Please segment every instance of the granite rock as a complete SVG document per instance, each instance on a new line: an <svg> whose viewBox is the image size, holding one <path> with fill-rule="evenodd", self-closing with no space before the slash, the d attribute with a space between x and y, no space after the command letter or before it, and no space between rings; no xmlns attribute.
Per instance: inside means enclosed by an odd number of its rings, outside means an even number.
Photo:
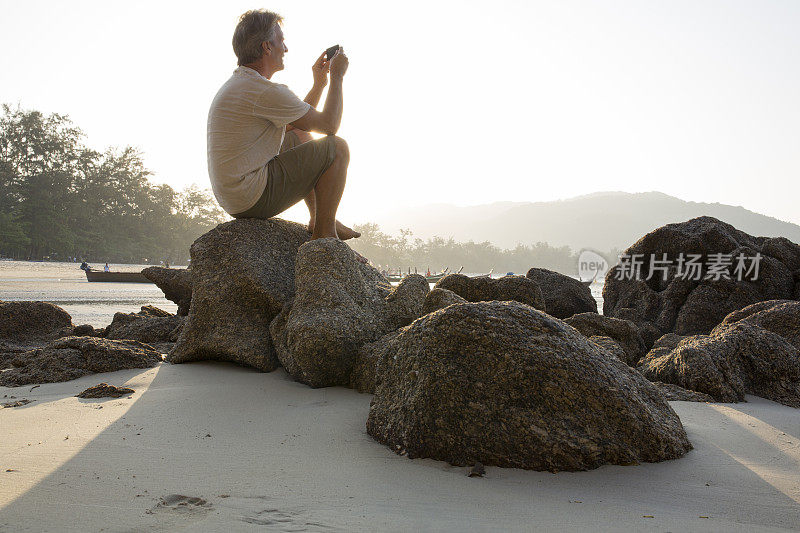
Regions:
<svg viewBox="0 0 800 533"><path fill-rule="evenodd" d="M38 301L18 301L10 302L0 301L0 340L12 343L25 343L51 340L69 334L74 327L69 314L61 308L50 303Z"/></svg>
<svg viewBox="0 0 800 533"><path fill-rule="evenodd" d="M654 382L653 383L662 393L668 401L681 401L704 402L713 402L714 400L710 395L686 389L670 383Z"/></svg>
<svg viewBox="0 0 800 533"><path fill-rule="evenodd" d="M162 356L149 345L135 341L121 341L90 337L65 337L52 341L43 347L16 355L12 363L14 368L0 373L0 386L14 387L34 383L44 383L68 381L86 375L132 368L147 368L155 366L162 361Z"/></svg>
<svg viewBox="0 0 800 533"><path fill-rule="evenodd" d="M466 300L457 294L447 289L434 287L427 295L424 301L421 315L424 315L446 307L455 303L464 303L468 300Z"/></svg>
<svg viewBox="0 0 800 533"><path fill-rule="evenodd" d="M603 349L611 356L619 360L624 362L627 356L622 346L615 340L607 336L592 335L587 337L591 342Z"/></svg>
<svg viewBox="0 0 800 533"><path fill-rule="evenodd" d="M515 301L526 304L540 310L545 310L545 301L541 289L537 283L523 276L516 275L506 276L501 278L479 277L472 278L462 274L449 274L438 281L434 287L452 291L469 302L492 301Z"/></svg>
<svg viewBox="0 0 800 533"><path fill-rule="evenodd" d="M173 315L152 306L143 306L139 313L125 313L119 312L115 313L111 324L104 329L103 337L114 340L134 340L151 345L161 351L167 352L173 347L172 345L177 339L187 317Z"/></svg>
<svg viewBox="0 0 800 533"><path fill-rule="evenodd" d="M379 369L380 376L367 421L367 433L398 453L442 460L458 466L481 464L551 471L592 469L605 464L630 464L678 458L692 448L680 421L657 388L632 369L559 320L519 302L491 301L453 305L419 318L389 342Z"/></svg>
<svg viewBox="0 0 800 533"><path fill-rule="evenodd" d="M662 333L672 332L683 335L707 334L731 312L760 301L793 298L795 285L793 274L800 263L800 246L784 238L753 237L713 217L698 217L685 222L665 225L647 234L625 251L625 255L642 254L643 262L640 275L630 279L617 279L627 277L619 265L612 267L607 274L603 291L604 315L612 317L623 317L637 323L650 322ZM735 270L739 254L746 258L761 255L757 279L752 279L752 273L738 280ZM686 260L690 254L700 255L699 280L694 275L680 276L676 266L681 253ZM714 260L715 254L730 254L733 263L724 269L725 276L716 279L707 266ZM661 261L665 253L668 264L665 271L650 269L650 256ZM744 264L746 269L753 265L747 258Z"/></svg>
<svg viewBox="0 0 800 533"><path fill-rule="evenodd" d="M81 398L105 398L107 397L118 398L135 392L135 390L130 388L114 386L104 382L88 388L75 396Z"/></svg>
<svg viewBox="0 0 800 533"><path fill-rule="evenodd" d="M263 371L271 371L278 367L279 363L269 332L270 323L293 296L295 291L294 274L297 249L311 238L306 227L300 224L274 218L266 220L240 219L221 224L196 240L191 247L192 277L192 298L188 319L168 360L171 364L202 360L220 360L250 366Z"/></svg>
<svg viewBox="0 0 800 533"><path fill-rule="evenodd" d="M719 402L734 402L743 401L746 392L795 407L800 407L800 354L795 346L779 335L757 325L741 320L718 327L709 335L693 335L680 339L672 350L669 345L675 338L660 339L656 347L643 358L638 369L650 380L674 384L687 389L708 394Z"/></svg>
<svg viewBox="0 0 800 533"><path fill-rule="evenodd" d="M353 251L339 239L328 238L315 240L301 246L297 253L295 272L296 291L292 303L284 306L270 328L280 362L292 377L313 387L348 385L356 356L360 347L411 322L420 315L428 286L423 275L409 275L393 289L377 269L358 262Z"/></svg>
<svg viewBox="0 0 800 533"><path fill-rule="evenodd" d="M591 293L589 284L557 272L542 268L530 268L525 277L534 281L542 291L547 313L559 319L564 319L576 314L588 312L597 313L597 303Z"/></svg>
<svg viewBox="0 0 800 533"><path fill-rule="evenodd" d="M624 350L625 356L622 360L631 366L635 366L638 362L647 352L645 344L636 325L631 321L608 317L590 312L575 314L564 321L587 337L596 336L606 336L615 340Z"/></svg>
<svg viewBox="0 0 800 533"><path fill-rule="evenodd" d="M142 269L142 274L156 285L163 291L166 298L178 305L177 315L181 316L185 316L189 313L192 295L192 269L177 269L154 266Z"/></svg>

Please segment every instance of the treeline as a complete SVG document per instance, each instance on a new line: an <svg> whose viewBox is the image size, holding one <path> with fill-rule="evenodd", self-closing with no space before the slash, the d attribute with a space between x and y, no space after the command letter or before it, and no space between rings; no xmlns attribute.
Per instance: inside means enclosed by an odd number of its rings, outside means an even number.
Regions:
<svg viewBox="0 0 800 533"><path fill-rule="evenodd" d="M4 103L0 126L0 255L17 259L80 260L127 263L156 262L163 259L184 264L189 257L189 247L196 238L227 218L209 191L192 186L178 193L168 185L154 185L147 180L150 173L144 166L141 154L132 147L100 153L82 145L83 133L73 125L67 115L53 114L46 116L37 111L12 109Z"/></svg>
<svg viewBox="0 0 800 533"><path fill-rule="evenodd" d="M456 272L462 265L466 273L486 273L493 269L496 274L511 272L524 275L532 267L546 268L568 275L576 275L579 251L573 252L569 246L555 247L543 242L530 245L519 245L512 249L501 249L489 242L457 242L452 238L446 239L439 237L426 240L415 238L410 230L401 230L401 236L392 236L380 231L380 227L372 222L353 226L363 235L359 238L348 241L351 247L366 257L374 264L384 268L405 271L416 268L422 273L429 268L435 273L447 267ZM604 255L607 261L618 256L618 249Z"/></svg>

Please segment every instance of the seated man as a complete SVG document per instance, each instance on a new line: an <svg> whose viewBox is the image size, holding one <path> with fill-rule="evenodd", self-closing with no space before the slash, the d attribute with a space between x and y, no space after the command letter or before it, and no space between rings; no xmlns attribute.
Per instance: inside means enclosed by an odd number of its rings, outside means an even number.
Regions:
<svg viewBox="0 0 800 533"><path fill-rule="evenodd" d="M241 16L233 37L233 47L239 66L217 93L209 111L207 131L209 173L213 192L221 207L235 218L269 218L282 212L304 198L310 213L309 229L313 239L328 237L347 239L361 235L336 220L336 212L344 189L349 158L348 145L336 135L342 118L342 82L349 63L341 47L330 61L322 54L313 65L314 85L303 102L287 86L269 81L273 74L284 68L283 57L288 50L284 42L280 15L264 10L246 12ZM315 108L328 81L330 71L330 85L323 111L319 113ZM323 133L328 135L314 141L308 131Z"/></svg>

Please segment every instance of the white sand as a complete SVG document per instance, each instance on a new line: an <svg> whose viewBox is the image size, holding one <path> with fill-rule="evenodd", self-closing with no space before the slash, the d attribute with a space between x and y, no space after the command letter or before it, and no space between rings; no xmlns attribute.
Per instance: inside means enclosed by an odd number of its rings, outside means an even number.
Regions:
<svg viewBox="0 0 800 533"><path fill-rule="evenodd" d="M411 460L396 455L370 438L364 430L371 396L340 388L314 390L291 381L282 371L266 374L228 364L194 363L104 374L38 387L0 388L0 394L36 400L24 407L0 409L0 531L305 531L477 531L584 530L731 531L800 529L800 411L754 397L739 405L673 402L696 449L680 460L626 467L608 466L587 472L555 474L489 467L485 478L466 478L466 469L431 460ZM72 395L101 381L135 388L132 399L81 400ZM161 498L172 494L206 498L207 507L174 504L158 507Z"/></svg>

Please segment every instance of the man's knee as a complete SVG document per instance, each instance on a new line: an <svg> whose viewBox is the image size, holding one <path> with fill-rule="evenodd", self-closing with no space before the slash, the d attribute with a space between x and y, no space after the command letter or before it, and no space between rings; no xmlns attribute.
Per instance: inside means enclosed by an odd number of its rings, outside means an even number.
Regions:
<svg viewBox="0 0 800 533"><path fill-rule="evenodd" d="M349 152L349 148L345 140L340 137L336 136L332 136L336 147L336 159L345 162L349 162L350 153Z"/></svg>

